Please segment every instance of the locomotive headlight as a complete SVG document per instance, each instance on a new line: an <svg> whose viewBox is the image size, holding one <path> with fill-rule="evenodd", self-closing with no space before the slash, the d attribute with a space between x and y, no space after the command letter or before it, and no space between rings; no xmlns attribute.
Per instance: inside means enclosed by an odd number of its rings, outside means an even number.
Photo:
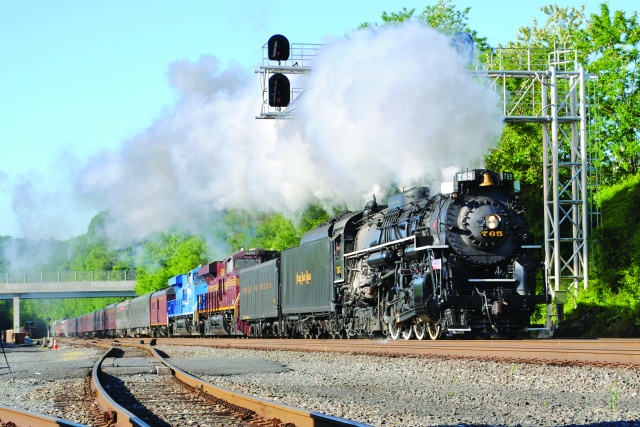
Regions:
<svg viewBox="0 0 640 427"><path fill-rule="evenodd" d="M495 230L499 225L501 220L499 216L495 214L490 214L492 215L487 216L485 220L485 224L488 229L491 230Z"/></svg>

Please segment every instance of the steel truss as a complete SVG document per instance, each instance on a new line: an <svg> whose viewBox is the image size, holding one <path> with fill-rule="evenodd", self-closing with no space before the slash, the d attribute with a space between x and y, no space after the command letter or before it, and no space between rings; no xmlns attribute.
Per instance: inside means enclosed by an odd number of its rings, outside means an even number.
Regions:
<svg viewBox="0 0 640 427"><path fill-rule="evenodd" d="M502 93L505 122L539 123L542 128L543 162L544 223L545 280L547 288L553 299L553 304L548 306L546 325L552 333L555 326L563 318L563 307L567 300L567 292L577 295L580 284L586 289L588 284L588 228L589 206L588 199L587 104L586 89L588 82L593 76L587 76L582 67L577 64L577 51L555 51L547 54L547 70L535 70L531 58L536 56L535 50L522 50L514 53L506 49L499 55L499 64L513 63L513 56L527 57L526 70L490 70L476 72L492 79L494 88ZM508 92L507 88L516 88L515 92Z"/></svg>
<svg viewBox="0 0 640 427"><path fill-rule="evenodd" d="M542 128L543 160L545 285L553 299L553 304L547 306L546 326L552 335L556 324L562 319L568 291L577 296L580 284L586 289L588 284L588 225L589 207L587 189L588 172L587 135L587 107L586 86L594 76L587 76L577 61L577 52L573 50L558 50L498 48L476 54L478 60L472 72L479 78L490 79L490 84L502 97L505 123L539 123ZM272 73L303 74L311 72L313 59L322 45L292 44L292 57L283 64L266 59L266 44L263 48L263 64L257 72L260 76L263 99L261 114L255 118L270 119L294 118L296 100L302 95L304 89L292 89L292 103L285 109L269 108L267 82Z"/></svg>

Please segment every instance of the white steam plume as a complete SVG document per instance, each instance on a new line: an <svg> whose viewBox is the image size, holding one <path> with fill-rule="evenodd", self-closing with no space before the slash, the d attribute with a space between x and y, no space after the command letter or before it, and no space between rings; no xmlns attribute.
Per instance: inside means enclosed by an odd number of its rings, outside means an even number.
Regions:
<svg viewBox="0 0 640 427"><path fill-rule="evenodd" d="M194 230L198 224L223 209L270 209L290 215L314 201L344 203L353 209L361 209L365 199L373 190L393 183L406 187L441 181L444 168L480 166L483 156L496 142L502 130L502 118L495 92L475 81L455 55L448 38L420 24L409 24L378 30L358 30L347 39L332 39L315 59L312 72L304 82L305 93L298 100L295 121L255 120L261 101L258 82L245 71L235 68L221 70L215 57L204 57L195 63L180 60L170 67L170 83L183 94L173 109L142 133L124 142L121 150L96 157L84 171L79 181L79 189L84 196L103 200L116 222L111 230L118 237L141 238L154 231L165 231L173 226Z"/></svg>

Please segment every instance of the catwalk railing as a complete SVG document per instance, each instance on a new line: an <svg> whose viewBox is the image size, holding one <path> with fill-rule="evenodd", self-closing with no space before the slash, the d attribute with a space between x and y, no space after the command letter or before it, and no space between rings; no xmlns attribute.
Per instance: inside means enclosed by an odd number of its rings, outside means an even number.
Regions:
<svg viewBox="0 0 640 427"><path fill-rule="evenodd" d="M68 282L88 282L121 281L136 281L136 270L112 270L110 271L68 271L46 272L30 272L8 273L0 273L0 283L45 283Z"/></svg>

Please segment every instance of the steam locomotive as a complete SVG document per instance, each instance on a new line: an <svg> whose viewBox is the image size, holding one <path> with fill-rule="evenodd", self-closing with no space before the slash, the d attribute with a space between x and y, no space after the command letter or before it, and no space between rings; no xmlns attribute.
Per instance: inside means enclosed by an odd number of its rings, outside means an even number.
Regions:
<svg viewBox="0 0 640 427"><path fill-rule="evenodd" d="M109 335L183 335L318 338L347 338L381 336L397 338L437 339L445 336L514 338L526 335L535 306L549 302L546 290L536 293L536 276L542 269L533 261L536 248L525 222L519 194L519 185L510 173L476 169L456 174L450 191L431 196L428 187L413 188L388 198L388 205L379 205L374 197L359 213L346 211L306 233L297 247L278 252L257 249L239 252L224 261L216 262L171 279L167 289L142 297L140 305L148 308L149 316L137 314L139 325L124 324L134 320L123 314L121 323Z"/></svg>
<svg viewBox="0 0 640 427"><path fill-rule="evenodd" d="M414 188L389 198L387 206L378 205L374 197L361 212L345 213L306 234L298 247L283 251L278 259L240 271L241 320L249 324L251 336L351 337L380 335L398 338L436 339L446 335L519 337L525 335L535 306L547 302L546 294L536 294L536 274L540 271L534 265L531 254L536 248L525 224L518 186L511 174L478 169L456 173L451 193L431 196L427 187Z"/></svg>

